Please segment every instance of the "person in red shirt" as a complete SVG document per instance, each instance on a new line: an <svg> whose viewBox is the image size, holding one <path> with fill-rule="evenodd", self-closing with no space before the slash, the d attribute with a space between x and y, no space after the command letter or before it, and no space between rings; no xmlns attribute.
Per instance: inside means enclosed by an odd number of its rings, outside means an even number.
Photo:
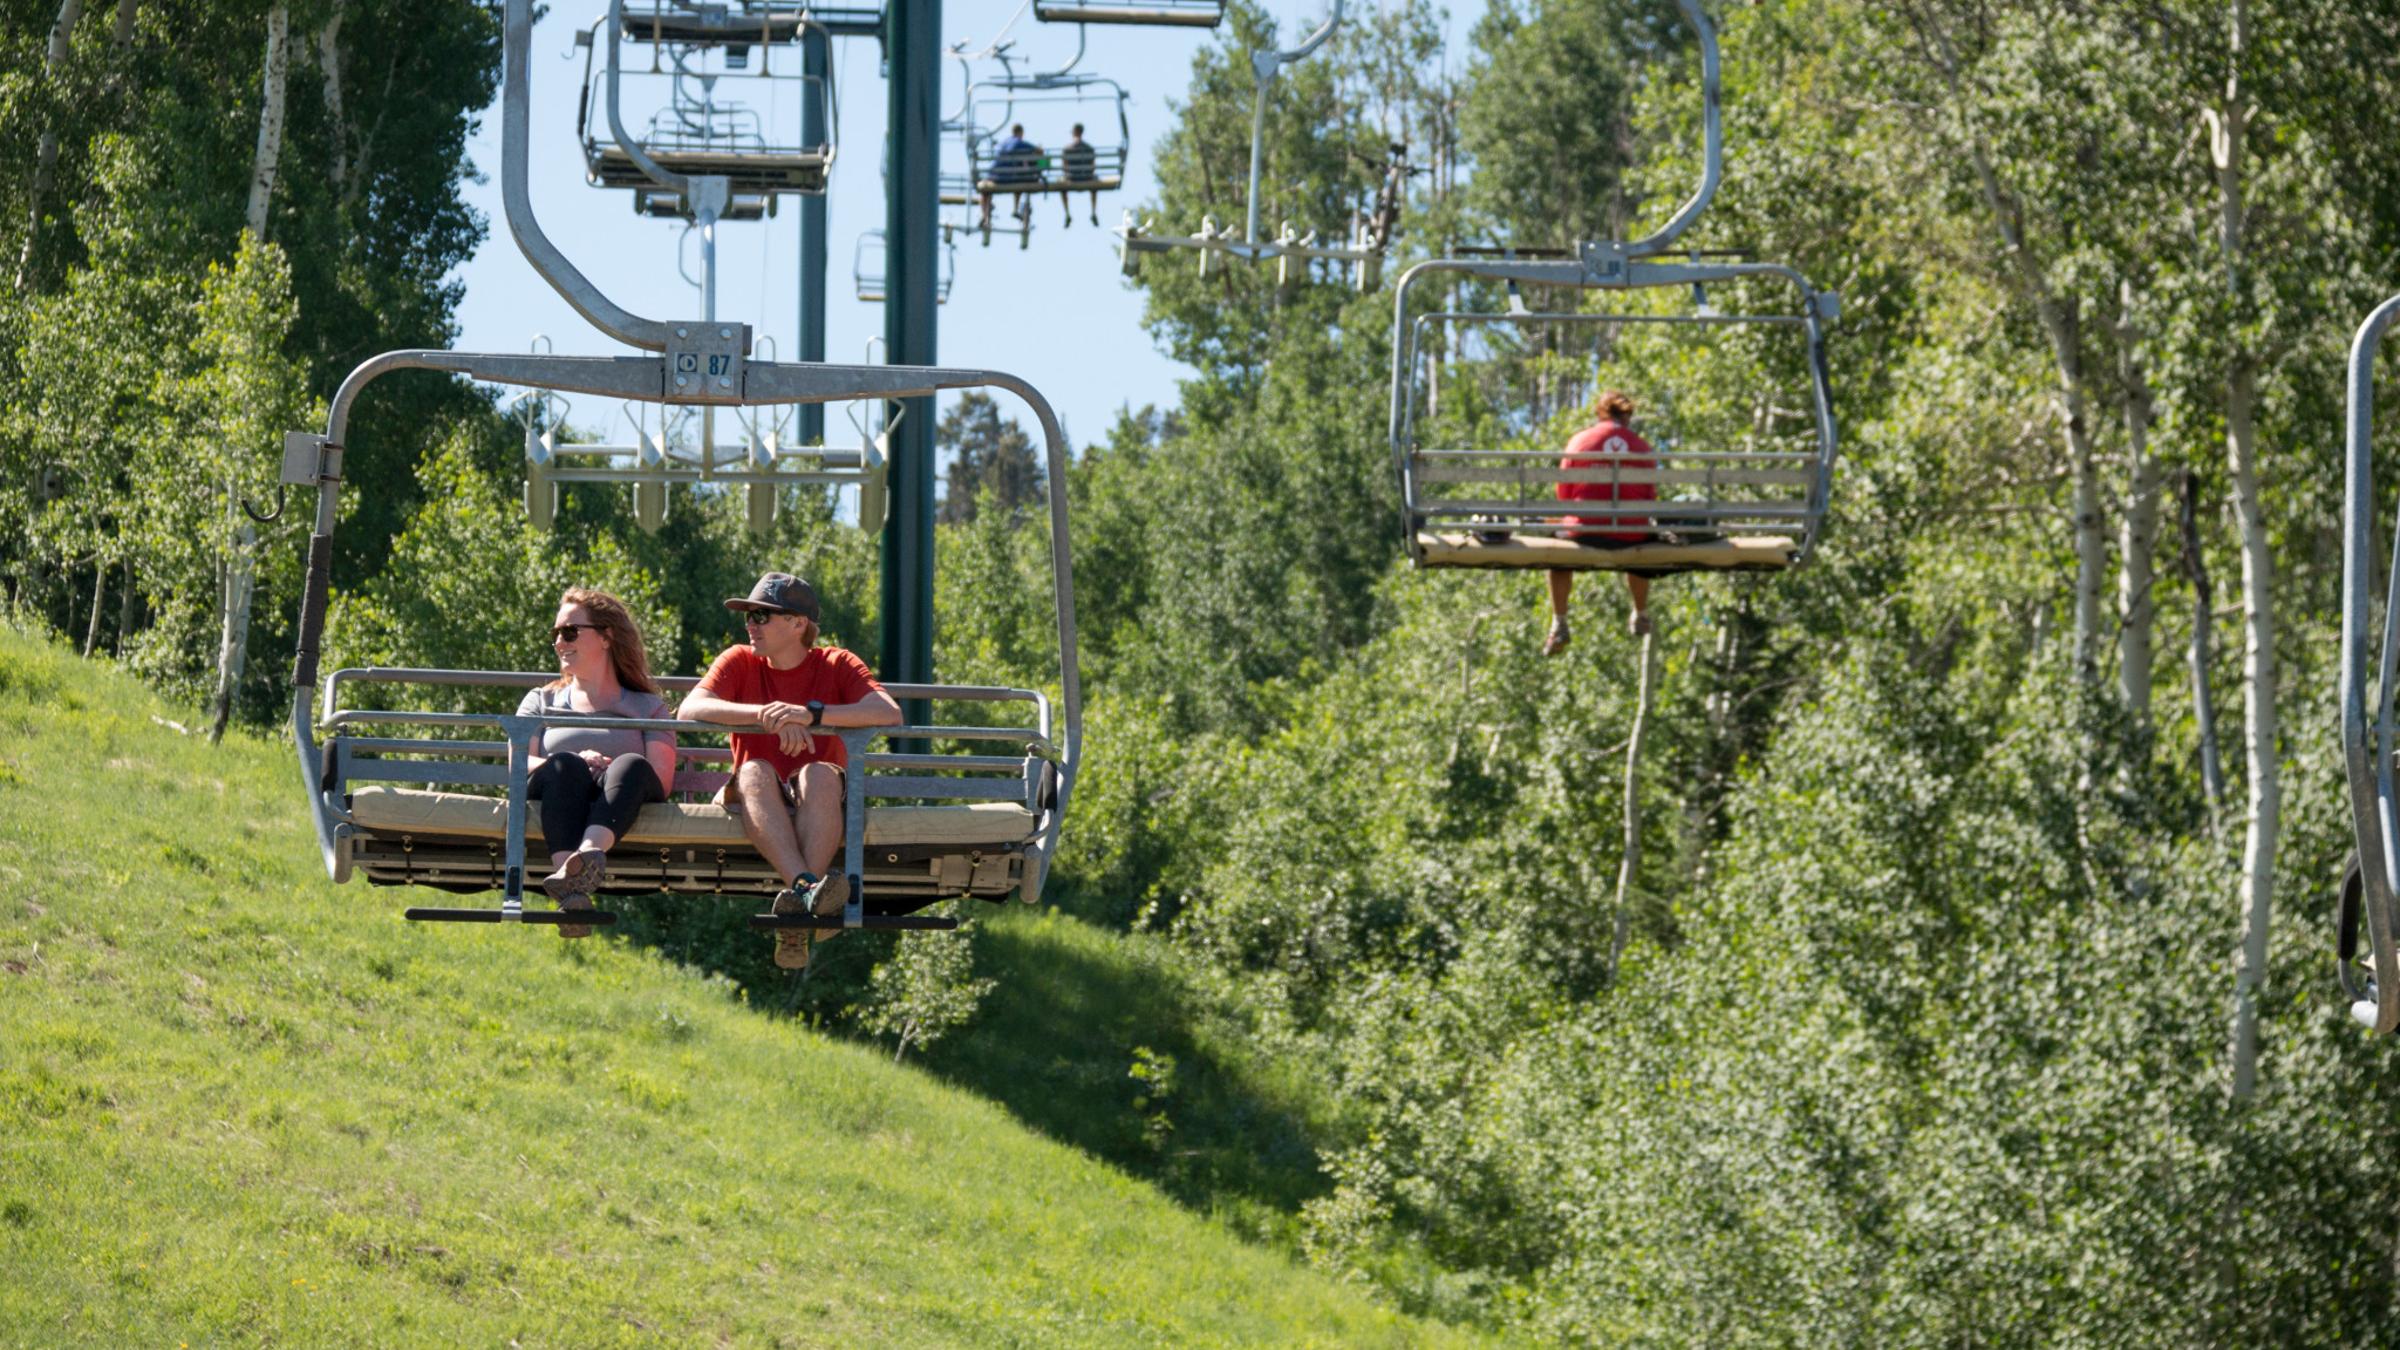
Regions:
<svg viewBox="0 0 2400 1350"><path fill-rule="evenodd" d="M1627 394L1613 389L1602 392L1593 408L1599 420L1569 439L1560 462L1561 470L1618 468L1649 471L1656 468L1655 450L1629 426L1635 406ZM1558 523L1578 528L1567 537L1586 547L1615 548L1652 541L1651 516L1563 516ZM1560 501L1656 501L1654 482L1560 482L1554 486ZM1544 656L1556 655L1567 647L1571 636L1568 619L1574 573L1568 569L1552 569L1547 574L1552 620L1542 648ZM1628 629L1636 636L1647 636L1653 629L1647 607L1650 579L1646 574L1627 572L1623 576L1633 606Z"/></svg>
<svg viewBox="0 0 2400 1350"><path fill-rule="evenodd" d="M750 842L786 882L773 907L777 914L838 912L849 901L849 879L834 863L844 835L843 796L847 749L838 737L813 734L819 728L897 725L902 712L861 659L845 649L817 645L821 609L812 587L797 576L776 572L763 576L748 597L725 600L727 609L743 612L749 640L720 654L677 712L682 720L757 725L765 730L732 736L733 776L719 795L719 805L739 819ZM777 929L776 963L789 970L806 967L813 930Z"/></svg>

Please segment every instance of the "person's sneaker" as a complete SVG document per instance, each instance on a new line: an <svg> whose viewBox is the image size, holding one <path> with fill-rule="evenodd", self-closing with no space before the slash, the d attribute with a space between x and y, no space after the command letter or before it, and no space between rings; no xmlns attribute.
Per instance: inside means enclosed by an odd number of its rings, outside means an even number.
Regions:
<svg viewBox="0 0 2400 1350"><path fill-rule="evenodd" d="M541 882L542 889L554 900L564 902L569 896L589 896L605 880L606 854L597 848L583 847L575 852Z"/></svg>
<svg viewBox="0 0 2400 1350"><path fill-rule="evenodd" d="M842 914L847 906L850 890L848 875L836 870L823 878L809 894L811 912L820 917L830 917ZM815 941L820 944L840 935L845 929L811 929Z"/></svg>
<svg viewBox="0 0 2400 1350"><path fill-rule="evenodd" d="M813 931L805 928L779 928L774 930L775 940L774 963L781 969L799 971L808 968ZM772 904L772 914L789 915L807 912L808 883L822 885L803 874L801 881L777 893Z"/></svg>
<svg viewBox="0 0 2400 1350"><path fill-rule="evenodd" d="M1553 657L1564 651L1570 643L1571 634L1567 624L1562 621L1553 623L1549 629L1541 648L1541 653L1546 657Z"/></svg>
<svg viewBox="0 0 2400 1350"><path fill-rule="evenodd" d="M1651 617L1646 610L1636 610L1629 617L1628 629L1631 636L1646 637L1654 631Z"/></svg>

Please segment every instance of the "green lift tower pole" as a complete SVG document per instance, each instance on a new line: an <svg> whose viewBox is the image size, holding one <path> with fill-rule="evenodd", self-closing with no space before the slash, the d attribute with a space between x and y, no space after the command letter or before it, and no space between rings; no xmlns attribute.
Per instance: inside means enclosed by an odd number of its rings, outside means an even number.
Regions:
<svg viewBox="0 0 2400 1350"><path fill-rule="evenodd" d="M929 366L936 362L936 259L941 0L886 0L890 154L887 206L885 336L888 363ZM931 398L905 400L891 439L888 474L889 515L884 531L881 600L881 672L887 680L922 684L933 680L934 408ZM928 710L918 705L905 710L912 723L923 724Z"/></svg>
<svg viewBox="0 0 2400 1350"><path fill-rule="evenodd" d="M822 192L800 196L798 361L819 364L826 358L828 227L827 198ZM801 145L814 146L826 143L826 110L820 92L828 88L831 39L825 28L802 26L802 72L805 82L801 104ZM800 409L799 435L801 444L823 444L824 406L810 403Z"/></svg>

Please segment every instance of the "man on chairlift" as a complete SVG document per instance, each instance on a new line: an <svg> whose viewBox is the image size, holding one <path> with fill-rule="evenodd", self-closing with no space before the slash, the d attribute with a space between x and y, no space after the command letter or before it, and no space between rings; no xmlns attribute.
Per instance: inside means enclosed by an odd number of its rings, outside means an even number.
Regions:
<svg viewBox="0 0 2400 1350"><path fill-rule="evenodd" d="M764 731L732 736L733 776L718 796L718 805L739 820L750 842L786 883L773 904L775 914L838 914L849 901L849 879L836 863L843 842L846 747L828 728L897 725L902 712L861 659L846 649L818 645L821 609L810 583L789 574L772 571L761 578L747 597L726 599L726 609L742 613L749 640L724 650L679 708L682 720L759 725ZM805 969L817 929L776 929L776 965L786 969Z"/></svg>
<svg viewBox="0 0 2400 1350"><path fill-rule="evenodd" d="M1070 138L1062 147L1058 156L1062 170L1062 181L1068 184L1095 184L1090 193L1092 225L1098 226L1097 150L1084 139L1084 124L1076 123L1071 126ZM1072 228L1071 192L1061 192L1063 228Z"/></svg>
<svg viewBox="0 0 2400 1350"><path fill-rule="evenodd" d="M1039 146L1025 139L1023 124L1011 125L1008 135L995 144L987 181L996 187L1021 187L1040 184L1044 158ZM989 235L994 193L979 185L980 215L978 228ZM1021 192L1012 212L1023 231L1030 232L1032 212L1030 200Z"/></svg>

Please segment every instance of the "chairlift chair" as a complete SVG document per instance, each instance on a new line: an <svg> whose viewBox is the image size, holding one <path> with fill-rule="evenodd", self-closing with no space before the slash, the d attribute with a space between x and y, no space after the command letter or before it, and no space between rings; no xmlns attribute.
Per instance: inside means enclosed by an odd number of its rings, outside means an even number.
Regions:
<svg viewBox="0 0 2400 1350"><path fill-rule="evenodd" d="M798 70L797 39L815 20L778 8L722 7L721 23L696 10L631 10L617 0L608 13L577 33L576 42L586 50L583 90L578 104L577 134L584 151L588 180L600 187L634 192L636 209L646 214L697 216L703 207L680 183L661 181L658 169L673 177L722 179L727 200L717 205L717 219L755 219L772 211L774 197L785 193L822 194L838 143L838 108L830 78ZM666 105L655 112L638 137L627 130L620 111L624 74L620 41L629 37L647 41L653 33L651 70L637 73L666 79ZM789 86L821 114L826 138L813 144L770 128L753 103L722 95L725 88L768 91ZM748 43L733 38L736 31L760 36L754 65ZM778 69L774 55L791 48L790 70Z"/></svg>
<svg viewBox="0 0 2400 1350"><path fill-rule="evenodd" d="M887 299L886 259L886 233L881 227L862 232L854 252L854 281L856 298L862 302L881 303ZM956 248L945 232L944 267L936 282L935 297L937 305L946 304L955 281Z"/></svg>
<svg viewBox="0 0 2400 1350"><path fill-rule="evenodd" d="M944 119L943 130L958 136L962 166L941 174L937 187L940 204L968 209L954 222L943 225L946 239L961 233L977 233L988 247L992 233L1015 234L1024 245L1031 233L1030 211L1022 205L1029 198L1057 194L1071 215L1074 195L1113 192L1122 189L1131 147L1128 92L1114 79L1074 70L1083 52L1057 70L1019 74L1005 45L989 53L1003 67L999 75L967 80L958 110ZM1030 118L1040 122L1047 112L1045 136L1072 124L1102 131L1072 154L1063 143L1033 155L997 150L1003 136L1012 125ZM973 213L985 196L1015 199L1017 227L984 224ZM1106 139L1102 119L1112 113L1117 132L1114 141ZM953 51L964 65L966 53Z"/></svg>
<svg viewBox="0 0 2400 1350"><path fill-rule="evenodd" d="M2383 596L2380 650L2375 652L2374 533L2377 510L2372 457L2374 366L2383 337L2400 318L2400 296L2375 308L2356 332L2349 355L2346 423L2341 662L2340 667L2341 739L2356 851L2336 909L2337 972L2355 1018L2379 1034L2400 1031L2400 793L2395 793L2395 762L2400 753L2400 733L2395 726L2395 693L2400 684L2400 543L2396 545Z"/></svg>
<svg viewBox="0 0 2400 1350"><path fill-rule="evenodd" d="M753 359L747 326L645 319L615 305L576 270L534 219L527 182L531 0L505 0L502 193L511 233L537 271L600 330L642 353L618 358L405 350L375 356L350 373L331 399L324 432L287 435L281 482L316 492L296 641L292 725L306 799L329 876L453 892L501 892L498 909L410 908L409 918L434 921L609 924L613 915L526 908L526 753L540 728L599 725L664 730L701 741L757 727L372 707L356 694L369 686L518 689L549 681L547 673L349 667L318 678L346 438L362 393L396 370L427 370L525 390L519 408L566 393L620 399L657 409L769 409L835 401L891 402L973 387L1010 392L1025 400L1042 432L1050 483L1053 583L1060 647L1056 705L1042 690L937 685L887 685L889 692L937 710L925 725L840 730L850 756L843 866L851 896L840 916L756 914L754 928L940 928L956 921L913 912L946 896L1038 898L1072 791L1082 743L1062 431L1052 407L1026 382L1000 372L922 367L780 363ZM704 744L683 755L679 800L648 806L611 855L609 889L764 896L781 885L721 810L691 797L716 785L729 752ZM964 703L996 710L965 723L940 721L940 709ZM893 741L969 747L964 755L892 748Z"/></svg>
<svg viewBox="0 0 2400 1350"><path fill-rule="evenodd" d="M1675 240L1701 215L1722 175L1722 142L1717 39L1696 0L1678 1L1702 41L1705 153L1701 187L1658 232L1638 240L1589 242L1567 251L1478 250L1416 264L1404 274L1395 291L1389 435L1403 508L1403 537L1416 566L1525 569L1781 571L1808 559L1826 510L1838 444L1824 344L1824 327L1838 315L1838 296L1818 290L1791 267L1675 249ZM1557 330L1594 325L1679 327L1705 332L1752 326L1796 330L1804 341L1813 436L1806 446L1748 445L1664 448L1632 465L1560 469L1557 450L1437 447L1424 441L1418 373L1426 333L1445 325ZM1696 303L1688 312L1632 309L1615 312L1533 311L1515 301L1520 286L1611 292L1689 289ZM1507 283L1513 301L1507 311L1410 313L1410 294L1423 281L1444 274ZM1765 313L1717 313L1706 297L1710 286L1741 288L1754 281L1789 286L1797 298L1789 308ZM1566 481L1650 486L1659 500L1635 510L1553 500L1556 485ZM1604 548L1577 541L1583 527L1561 523L1567 513L1616 520L1607 533L1641 535L1641 542Z"/></svg>
<svg viewBox="0 0 2400 1350"><path fill-rule="evenodd" d="M1260 236L1264 119L1268 94L1281 69L1314 53L1341 22L1345 0L1334 0L1326 21L1292 50L1264 49L1250 53L1257 88L1254 97L1247 208L1244 226L1237 232L1230 223L1220 228L1211 217L1204 217L1198 232L1186 235L1160 234L1155 221L1126 212L1114 233L1119 237L1119 263L1127 276L1135 275L1143 254L1196 252L1200 272L1206 276L1215 260L1276 261L1279 284L1289 284L1310 274L1313 262L1335 262L1347 268L1360 291L1372 290L1379 282L1379 264L1390 240L1362 214L1354 218L1343 241L1322 240L1314 229L1303 232L1287 220L1272 238Z"/></svg>
<svg viewBox="0 0 2400 1350"><path fill-rule="evenodd" d="M1222 23L1225 7L1221 0L1035 0L1034 13L1039 22L1054 23L1216 28Z"/></svg>

